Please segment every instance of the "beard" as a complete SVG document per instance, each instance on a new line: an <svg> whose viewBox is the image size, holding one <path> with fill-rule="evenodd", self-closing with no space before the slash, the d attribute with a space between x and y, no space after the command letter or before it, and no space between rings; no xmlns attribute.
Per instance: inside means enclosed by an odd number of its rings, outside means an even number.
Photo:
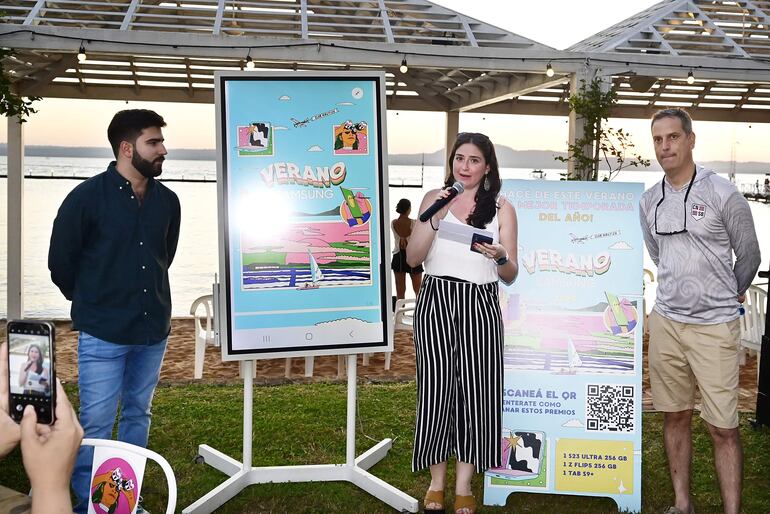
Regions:
<svg viewBox="0 0 770 514"><path fill-rule="evenodd" d="M131 162L135 169L141 173L145 178L155 178L162 174L162 164L164 160L164 157L159 157L153 161L147 160L140 156L135 148L134 150Z"/></svg>

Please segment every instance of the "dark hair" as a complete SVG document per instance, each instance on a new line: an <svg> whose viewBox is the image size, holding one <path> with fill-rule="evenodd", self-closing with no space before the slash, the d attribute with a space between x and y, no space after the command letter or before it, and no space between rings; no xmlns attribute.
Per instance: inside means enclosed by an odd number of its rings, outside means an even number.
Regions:
<svg viewBox="0 0 770 514"><path fill-rule="evenodd" d="M101 503L104 494L104 490L107 480L103 480L97 487L94 491L91 496L91 503ZM118 494L115 501L108 507L108 514L114 514L117 508L119 502L120 494Z"/></svg>
<svg viewBox="0 0 770 514"><path fill-rule="evenodd" d="M36 364L36 369L35 373L40 374L44 371L43 363L44 359L43 352L41 348L38 344L31 344L27 349L27 356L29 356L29 353L34 346L38 351L38 358Z"/></svg>
<svg viewBox="0 0 770 514"><path fill-rule="evenodd" d="M152 110L142 109L131 109L129 110L122 110L115 114L108 127L107 134L114 154L117 159L119 151L120 143L125 140L133 145L143 130L149 127L156 127L161 128L167 126L163 118Z"/></svg>
<svg viewBox="0 0 770 514"><path fill-rule="evenodd" d="M411 203L408 199L404 198L403 198L401 199L400 199L396 206L396 212L399 214L403 214L409 211L411 207Z"/></svg>
<svg viewBox="0 0 770 514"><path fill-rule="evenodd" d="M479 228L484 228L494 218L497 208L497 196L501 188L501 182L498 164L494 146L490 139L485 134L464 132L459 133L450 153L448 162L449 168L445 185L450 186L456 181L453 172L453 162L457 149L464 144L470 143L477 147L482 153L486 163L489 167L489 171L486 176L490 186L486 191L482 185L478 188L475 199L475 207L466 220L469 225Z"/></svg>
<svg viewBox="0 0 770 514"><path fill-rule="evenodd" d="M679 119L686 135L690 135L692 132L692 119L686 110L679 108L669 108L665 109L659 110L653 114L651 121L651 129L656 121L666 117Z"/></svg>

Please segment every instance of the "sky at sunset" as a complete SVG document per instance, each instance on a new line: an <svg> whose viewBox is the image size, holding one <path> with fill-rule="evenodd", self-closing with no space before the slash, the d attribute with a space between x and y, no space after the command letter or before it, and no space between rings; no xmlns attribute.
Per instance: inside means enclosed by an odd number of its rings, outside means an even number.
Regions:
<svg viewBox="0 0 770 514"><path fill-rule="evenodd" d="M164 132L173 159L173 148L215 148L214 105L147 102L119 102L115 101L46 99L36 104L39 111L25 125L25 141L26 145L107 146L106 128L114 112L127 108L150 108L162 113L168 124ZM650 0L549 0L547 13L542 8L544 3L515 0L441 0L436 3L558 49L562 49L638 12L656 3ZM520 150L531 149L565 151L567 132L566 118L549 116L482 115L469 113L460 115L460 130L485 132L495 142ZM770 138L770 124L697 122L695 128L697 137L696 158L702 160L730 160L733 152L737 161L770 161L766 143ZM433 152L443 146L444 114L401 111L390 111L387 118L389 153L410 153ZM647 120L625 120L609 120L612 127L628 129L638 149L645 156L654 159ZM5 123L0 123L0 142L6 142L7 128Z"/></svg>

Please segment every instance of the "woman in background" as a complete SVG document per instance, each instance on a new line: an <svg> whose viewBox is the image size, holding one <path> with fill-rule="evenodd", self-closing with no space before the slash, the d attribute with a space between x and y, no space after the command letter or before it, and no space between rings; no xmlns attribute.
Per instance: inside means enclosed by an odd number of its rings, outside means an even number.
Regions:
<svg viewBox="0 0 770 514"><path fill-rule="evenodd" d="M406 248L415 223L414 219L408 218L411 211L411 202L407 199L403 198L397 203L396 211L400 216L391 222L391 227L395 241L392 260L391 264L391 268L394 273L396 288L396 299L405 299L406 281L406 273L410 275L412 286L415 296L417 296L421 285L423 269L422 265L418 265L413 268L407 262L407 255Z"/></svg>
<svg viewBox="0 0 770 514"><path fill-rule="evenodd" d="M499 195L501 184L494 146L486 135L475 133L460 133L449 156L449 169L446 186L460 181L465 189L426 222L415 224L407 250L409 264L413 266L424 264L426 274L416 306L414 324L418 393L414 451L412 467L414 471L430 467L431 482L425 498L425 511L444 511L444 493L448 457L455 455L457 462L454 505L456 514L473 514L477 509L470 485L473 474L501 465L503 361L503 328L498 296L498 279L511 284L517 276L517 221L514 207ZM439 227L445 223L467 225L491 232L493 242L462 243L439 235ZM448 188L427 192L420 207L421 213L440 198L449 197Z"/></svg>

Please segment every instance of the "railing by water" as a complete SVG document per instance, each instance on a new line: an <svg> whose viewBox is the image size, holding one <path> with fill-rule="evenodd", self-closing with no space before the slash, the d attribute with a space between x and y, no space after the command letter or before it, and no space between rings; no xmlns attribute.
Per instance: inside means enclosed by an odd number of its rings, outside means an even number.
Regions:
<svg viewBox="0 0 770 514"><path fill-rule="evenodd" d="M59 173L55 174L51 173L49 174L25 174L23 178L28 179L61 180L86 180L92 177L73 174L69 175ZM202 183L215 183L217 178L204 175L192 175L177 177L165 177L157 179L162 182L179 182ZM0 178L7 178L7 174L0 174Z"/></svg>
<svg viewBox="0 0 770 514"><path fill-rule="evenodd" d="M754 184L741 184L741 191L744 197L748 200L759 201L767 203L770 202L770 183L760 184L758 182Z"/></svg>

